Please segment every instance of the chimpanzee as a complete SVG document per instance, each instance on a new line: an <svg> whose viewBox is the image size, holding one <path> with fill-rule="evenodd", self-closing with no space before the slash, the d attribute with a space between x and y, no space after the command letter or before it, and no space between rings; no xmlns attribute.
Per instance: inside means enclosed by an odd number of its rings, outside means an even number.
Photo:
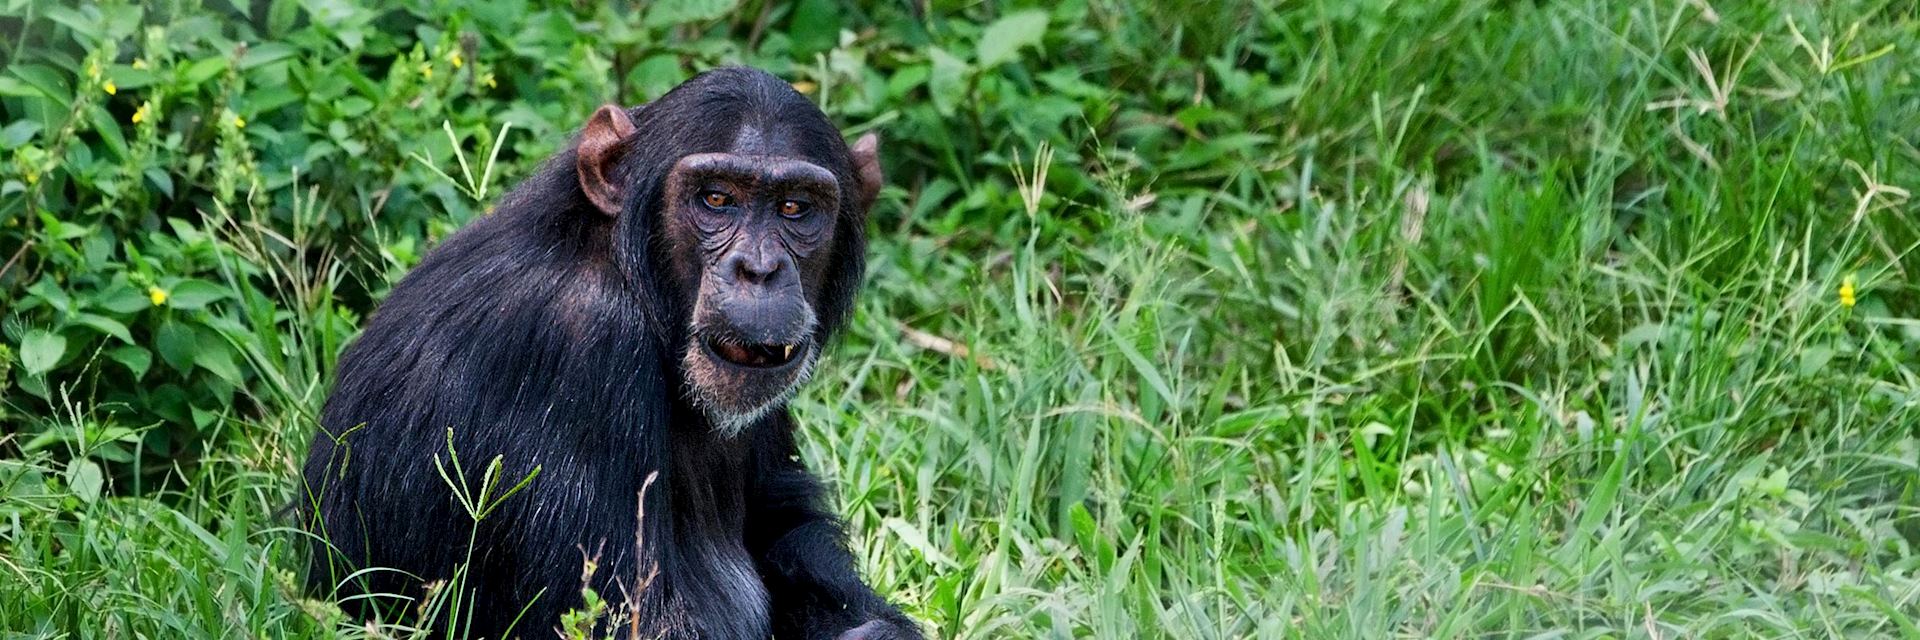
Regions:
<svg viewBox="0 0 1920 640"><path fill-rule="evenodd" d="M821 111L789 85L758 69L724 68L701 74L649 104L627 109L605 105L592 114L575 142L501 199L494 211L452 235L396 286L344 357L304 469L306 523L316 542L308 588L341 598L350 613L371 617L379 593L419 598L466 563L464 612L453 621L408 613L451 637L550 637L562 614L581 606L584 583L631 620L617 624L622 638L921 638L917 625L861 582L837 519L823 507L822 488L800 461L787 402L846 319L863 276L866 215L882 182L872 134L849 146ZM461 460L468 492L478 490L482 466L498 455L504 468L496 495L539 468L531 483L476 523L454 492L453 454ZM583 584L583 567L590 558L597 568Z"/></svg>

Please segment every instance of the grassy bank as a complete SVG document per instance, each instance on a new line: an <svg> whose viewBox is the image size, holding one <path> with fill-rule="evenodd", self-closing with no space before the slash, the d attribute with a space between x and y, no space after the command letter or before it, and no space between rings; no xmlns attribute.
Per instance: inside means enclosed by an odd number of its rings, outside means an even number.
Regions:
<svg viewBox="0 0 1920 640"><path fill-rule="evenodd" d="M706 15L564 5L499 16L487 7L285 9L147 8L133 29L69 4L6 10L22 36L1 77L1 256L24 256L0 276L7 354L0 364L0 635L98 637L357 637L399 634L354 626L296 592L297 540L280 517L338 350L399 274L557 146L600 101L640 102L707 64L761 64L801 84L851 131L882 130L891 182L874 214L869 281L851 328L796 406L809 461L835 488L866 576L939 637L1416 638L1920 638L1920 240L1920 14L1906 2L1442 2L995 3L963 6L810 2Z"/></svg>

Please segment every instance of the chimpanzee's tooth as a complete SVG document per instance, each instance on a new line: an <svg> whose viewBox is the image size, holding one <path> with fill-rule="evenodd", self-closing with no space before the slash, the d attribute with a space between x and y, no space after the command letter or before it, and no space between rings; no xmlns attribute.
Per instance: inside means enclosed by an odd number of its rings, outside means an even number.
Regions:
<svg viewBox="0 0 1920 640"><path fill-rule="evenodd" d="M784 351L783 358L790 359L792 354L793 349L793 345L789 344L784 346Z"/></svg>

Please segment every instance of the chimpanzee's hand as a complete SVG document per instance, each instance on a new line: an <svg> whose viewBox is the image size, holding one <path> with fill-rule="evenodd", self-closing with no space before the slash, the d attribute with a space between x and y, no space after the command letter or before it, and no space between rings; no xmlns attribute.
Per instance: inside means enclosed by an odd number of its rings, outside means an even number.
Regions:
<svg viewBox="0 0 1920 640"><path fill-rule="evenodd" d="M891 621L880 619L876 619L844 632L839 636L837 640L919 640L923 637L918 631Z"/></svg>

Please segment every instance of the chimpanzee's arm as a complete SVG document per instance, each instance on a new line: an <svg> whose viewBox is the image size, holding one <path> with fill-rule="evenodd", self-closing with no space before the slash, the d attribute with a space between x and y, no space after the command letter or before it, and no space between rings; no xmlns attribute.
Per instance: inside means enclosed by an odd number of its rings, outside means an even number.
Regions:
<svg viewBox="0 0 1920 640"><path fill-rule="evenodd" d="M922 638L915 624L861 581L838 519L826 509L821 486L799 459L789 416L775 415L757 426L755 458L758 468L747 505L746 540L749 552L753 554L770 596L774 638L808 640L905 640Z"/></svg>

